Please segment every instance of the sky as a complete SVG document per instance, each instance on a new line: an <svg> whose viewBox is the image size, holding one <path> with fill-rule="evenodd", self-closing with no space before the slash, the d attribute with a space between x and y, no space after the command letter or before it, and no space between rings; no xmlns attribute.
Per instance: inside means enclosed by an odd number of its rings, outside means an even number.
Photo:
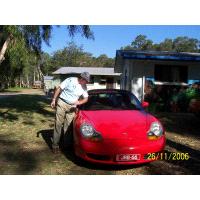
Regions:
<svg viewBox="0 0 200 200"><path fill-rule="evenodd" d="M76 34L74 38L69 37L66 26L54 27L53 28L52 36L50 44L52 45L49 47L43 43L42 47L43 51L47 52L47 53L51 54L57 50L62 49L71 41L75 42L79 46L83 46L84 51L91 53L96 57L102 54L106 54L107 56L112 58L115 57L116 51L122 47L130 44L135 38L138 34L146 35L148 39L151 39L154 43L158 43L162 41L166 38L174 39L179 36L186 36L198 39L200 40L200 26L186 25L173 26L167 25L136 25L95 25L97 26L92 25L91 28L94 34L95 40L87 39L83 37L80 34Z"/></svg>

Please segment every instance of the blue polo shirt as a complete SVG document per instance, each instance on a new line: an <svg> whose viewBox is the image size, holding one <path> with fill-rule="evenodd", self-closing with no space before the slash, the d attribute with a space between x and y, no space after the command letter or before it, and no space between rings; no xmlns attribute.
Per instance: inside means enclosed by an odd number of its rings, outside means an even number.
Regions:
<svg viewBox="0 0 200 200"><path fill-rule="evenodd" d="M82 95L85 98L89 97L88 96L87 87L80 84L79 85L78 78L76 77L71 77L66 79L60 84L60 88L62 89L60 96L63 100L70 104L74 104Z"/></svg>

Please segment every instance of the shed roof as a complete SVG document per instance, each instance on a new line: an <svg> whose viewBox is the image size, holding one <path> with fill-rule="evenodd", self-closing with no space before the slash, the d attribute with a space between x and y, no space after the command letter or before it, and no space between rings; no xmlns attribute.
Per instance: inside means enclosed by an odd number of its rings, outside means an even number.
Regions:
<svg viewBox="0 0 200 200"><path fill-rule="evenodd" d="M89 72L91 76L92 75L105 75L120 76L120 73L116 73L115 74L114 69L113 67L109 68L95 67L60 67L59 69L52 73L53 74L79 74L83 72Z"/></svg>
<svg viewBox="0 0 200 200"><path fill-rule="evenodd" d="M182 52L178 52L160 51L147 51L129 50L117 50L116 53L116 58L119 57L121 57L125 59L129 59L146 60L165 60L182 61L196 61L200 62L200 53Z"/></svg>
<svg viewBox="0 0 200 200"><path fill-rule="evenodd" d="M44 80L53 80L53 76L44 76Z"/></svg>

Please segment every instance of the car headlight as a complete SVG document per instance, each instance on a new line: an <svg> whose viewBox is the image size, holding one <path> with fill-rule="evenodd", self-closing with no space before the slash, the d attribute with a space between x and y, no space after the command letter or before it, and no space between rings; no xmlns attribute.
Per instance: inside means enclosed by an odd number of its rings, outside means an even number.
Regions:
<svg viewBox="0 0 200 200"><path fill-rule="evenodd" d="M150 128L148 132L148 135L149 139L156 139L161 136L163 135L163 129L160 123L158 122L152 122Z"/></svg>
<svg viewBox="0 0 200 200"><path fill-rule="evenodd" d="M89 124L83 124L80 129L83 136L86 137L92 137L94 135L94 131L93 127Z"/></svg>
<svg viewBox="0 0 200 200"><path fill-rule="evenodd" d="M102 137L100 133L99 133L94 129L92 125L88 124L83 124L80 128L81 133L84 137L89 139L93 141L102 141Z"/></svg>

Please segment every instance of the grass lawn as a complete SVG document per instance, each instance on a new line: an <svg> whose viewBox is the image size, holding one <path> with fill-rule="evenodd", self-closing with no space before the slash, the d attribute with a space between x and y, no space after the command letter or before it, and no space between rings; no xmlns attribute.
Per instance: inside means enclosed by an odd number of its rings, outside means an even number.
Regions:
<svg viewBox="0 0 200 200"><path fill-rule="evenodd" d="M191 159L187 160L181 161L168 160L156 161L149 164L136 166L104 166L91 164L76 158L71 150L65 151L59 155L52 154L49 146L51 137L53 132L54 112L49 105L51 102L42 95L30 94L21 94L11 97L0 98L0 174L200 174L200 120L195 118L193 115L182 115L178 114L170 115L167 113L158 115L165 125L166 129L167 141L166 152L180 152L189 153Z"/></svg>
<svg viewBox="0 0 200 200"><path fill-rule="evenodd" d="M58 155L53 155L50 148L48 145L53 132L54 112L49 106L50 102L44 96L38 95L24 95L24 94L1 99L0 100L0 167L0 174L97 174L108 174L112 173L103 170L99 172L89 168L86 163L83 167L81 161L75 157L71 151Z"/></svg>
<svg viewBox="0 0 200 200"><path fill-rule="evenodd" d="M13 88L9 88L5 89L2 91L0 92L19 92L24 90L26 88L15 87L11 87ZM27 87L27 89L28 89L28 88Z"/></svg>

